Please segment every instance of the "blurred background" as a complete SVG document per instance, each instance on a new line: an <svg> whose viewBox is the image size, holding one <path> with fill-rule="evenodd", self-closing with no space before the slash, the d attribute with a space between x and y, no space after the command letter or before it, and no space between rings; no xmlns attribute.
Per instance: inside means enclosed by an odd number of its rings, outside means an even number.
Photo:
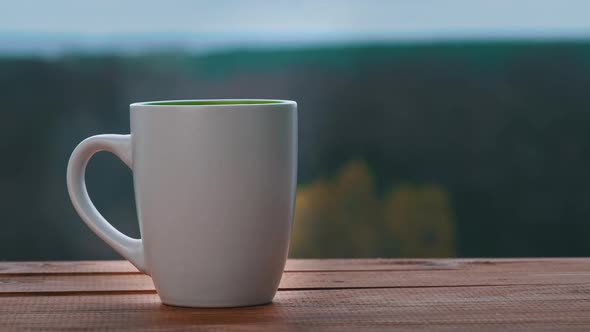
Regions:
<svg viewBox="0 0 590 332"><path fill-rule="evenodd" d="M152 100L214 98L264 98L297 100L300 114L299 188L290 257L421 257L590 256L590 14L590 2L584 1L226 1L128 1L4 0L0 1L0 113L1 117L0 208L0 260L114 259L120 257L89 230L74 212L66 192L65 171L70 153L81 139L100 133L129 133L129 103ZM131 173L116 157L102 152L91 161L87 174L88 187L95 204L108 220L127 235L139 237Z"/></svg>

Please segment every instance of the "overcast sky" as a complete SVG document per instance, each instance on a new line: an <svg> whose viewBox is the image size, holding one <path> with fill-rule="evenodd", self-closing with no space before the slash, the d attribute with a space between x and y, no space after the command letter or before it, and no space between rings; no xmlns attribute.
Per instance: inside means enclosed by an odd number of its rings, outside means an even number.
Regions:
<svg viewBox="0 0 590 332"><path fill-rule="evenodd" d="M101 34L166 32L269 33L350 34L382 35L405 38L431 36L465 36L540 35L569 36L590 35L590 1L563 0L559 1L541 0L530 1L506 0L481 1L471 0L409 0L405 1L385 0L336 0L276 1L254 0L213 0L209 1L171 0L160 1L138 0L0 0L0 32L56 32Z"/></svg>

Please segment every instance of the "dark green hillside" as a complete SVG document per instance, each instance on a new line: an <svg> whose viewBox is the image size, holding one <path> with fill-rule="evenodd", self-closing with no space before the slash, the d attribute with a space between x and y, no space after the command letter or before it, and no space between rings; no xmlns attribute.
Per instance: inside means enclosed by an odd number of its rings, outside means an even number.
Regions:
<svg viewBox="0 0 590 332"><path fill-rule="evenodd" d="M65 188L65 169L69 153L82 138L99 133L125 133L129 132L128 104L136 101L174 99L220 98L280 98L297 100L300 112L300 197L292 255L299 256L590 256L590 140L590 42L514 42L500 43L465 42L433 44L376 45L274 50L239 50L207 55L195 55L173 52L124 57L115 55L70 55L58 58L0 58L0 91L2 99L2 162L0 166L0 214L6 231L0 234L0 259L84 259L117 257L85 227L71 208ZM115 225L132 235L138 235L130 173L112 156L100 155L89 165L88 186L97 206Z"/></svg>

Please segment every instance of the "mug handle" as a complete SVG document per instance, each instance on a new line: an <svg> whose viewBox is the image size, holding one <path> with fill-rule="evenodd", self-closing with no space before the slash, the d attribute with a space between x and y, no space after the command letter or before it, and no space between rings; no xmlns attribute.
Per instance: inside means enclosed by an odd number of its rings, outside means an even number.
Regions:
<svg viewBox="0 0 590 332"><path fill-rule="evenodd" d="M68 163L67 174L67 184L69 195L75 209L82 219L97 235L142 272L148 274L145 260L142 240L129 237L119 231L110 224L100 213L93 204L88 194L85 182L85 172L88 162L95 153L102 151L107 151L116 155L132 170L132 163L131 135L125 135L105 134L90 137L81 142L73 151Z"/></svg>

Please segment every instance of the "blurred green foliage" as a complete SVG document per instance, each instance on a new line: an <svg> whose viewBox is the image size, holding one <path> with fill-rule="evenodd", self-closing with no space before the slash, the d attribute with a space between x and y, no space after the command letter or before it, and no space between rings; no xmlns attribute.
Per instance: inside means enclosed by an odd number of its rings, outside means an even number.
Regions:
<svg viewBox="0 0 590 332"><path fill-rule="evenodd" d="M320 179L298 189L296 209L290 257L451 257L455 255L454 224L448 193L437 185L404 185L396 187L381 197L377 194L373 176L365 162L354 160L344 166L335 176L328 179Z"/></svg>
<svg viewBox="0 0 590 332"><path fill-rule="evenodd" d="M2 100L0 184L0 216L4 226L0 236L0 260L110 259L119 257L81 222L70 204L65 185L65 168L71 151L83 138L100 133L129 133L129 103L154 100L230 98L291 99L299 104L299 190L291 256L300 257L582 256L590 255L590 90L590 43L582 41L549 42L529 41L493 42L455 42L450 43L373 45L345 45L311 48L233 50L206 55L168 52L126 56L111 54L71 54L53 58L31 57L0 57L0 96ZM90 194L100 212L119 229L134 237L141 236L134 211L132 173L113 156L99 153L88 166L87 181Z"/></svg>

